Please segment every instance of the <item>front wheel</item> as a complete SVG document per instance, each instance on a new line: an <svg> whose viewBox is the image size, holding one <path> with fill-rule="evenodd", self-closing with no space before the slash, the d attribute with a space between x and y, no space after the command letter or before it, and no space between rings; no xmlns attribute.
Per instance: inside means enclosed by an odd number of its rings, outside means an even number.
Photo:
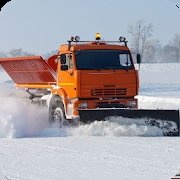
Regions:
<svg viewBox="0 0 180 180"><path fill-rule="evenodd" d="M65 112L63 103L60 97L56 96L52 97L52 98L50 102L49 109L49 120L50 124L54 127L61 127L59 128L63 127L63 126L68 124L67 121L66 117L65 116Z"/></svg>

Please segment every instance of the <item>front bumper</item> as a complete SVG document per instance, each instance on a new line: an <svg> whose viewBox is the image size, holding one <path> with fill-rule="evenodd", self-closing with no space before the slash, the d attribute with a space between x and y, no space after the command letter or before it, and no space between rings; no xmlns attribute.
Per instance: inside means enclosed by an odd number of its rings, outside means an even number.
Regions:
<svg viewBox="0 0 180 180"><path fill-rule="evenodd" d="M78 108L82 109L86 109L101 108L136 108L138 107L138 103L137 99L131 98L127 98L123 99L79 99L78 102ZM83 105L86 104L86 106Z"/></svg>

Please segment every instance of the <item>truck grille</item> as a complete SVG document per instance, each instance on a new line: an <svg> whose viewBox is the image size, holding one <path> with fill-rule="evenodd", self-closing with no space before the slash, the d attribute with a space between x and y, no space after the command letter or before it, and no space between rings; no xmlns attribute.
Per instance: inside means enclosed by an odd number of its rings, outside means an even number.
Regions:
<svg viewBox="0 0 180 180"><path fill-rule="evenodd" d="M112 97L125 96L127 93L127 89L125 88L116 88L118 89L112 88L99 89L101 88L97 89L91 89L91 96L100 97L102 97L107 96L105 97L112 96L110 97L114 96Z"/></svg>

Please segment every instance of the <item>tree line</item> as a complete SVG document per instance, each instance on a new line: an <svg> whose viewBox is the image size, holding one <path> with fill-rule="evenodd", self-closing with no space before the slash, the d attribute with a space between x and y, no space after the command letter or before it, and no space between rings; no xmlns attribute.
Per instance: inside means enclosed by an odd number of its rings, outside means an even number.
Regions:
<svg viewBox="0 0 180 180"><path fill-rule="evenodd" d="M21 48L15 48L8 51L9 52L1 51L0 52L0 58L14 57L27 56L33 56L38 55L32 52L25 51ZM40 55L44 58L47 59L51 56L55 54L57 54L58 50L53 50L53 51Z"/></svg>
<svg viewBox="0 0 180 180"><path fill-rule="evenodd" d="M129 37L128 39L129 43L128 45L133 55L137 54L137 53L141 54L143 63L150 63L169 62L167 63L176 62L180 62L180 33L174 34L173 37L167 44L163 45L161 43L159 40L153 38L153 25L150 23L148 23L143 20L139 20L133 24L130 24L127 29L127 30ZM14 48L16 49L12 49L8 52L0 51L0 57L12 57L23 56L27 56L36 55L33 53L25 51L24 52L22 48ZM57 53L57 50L54 50L43 55L43 57L47 59L47 58L56 53Z"/></svg>
<svg viewBox="0 0 180 180"><path fill-rule="evenodd" d="M130 36L130 41L129 39L130 44L129 46L133 54L137 54L137 53L141 54L142 58L142 61L146 63L165 62L171 63L172 62L180 62L180 34L178 33L174 34L172 40L170 40L167 44L163 45L161 45L160 41L156 39L153 38L153 25L142 20L138 20L137 22L128 26L128 33Z"/></svg>

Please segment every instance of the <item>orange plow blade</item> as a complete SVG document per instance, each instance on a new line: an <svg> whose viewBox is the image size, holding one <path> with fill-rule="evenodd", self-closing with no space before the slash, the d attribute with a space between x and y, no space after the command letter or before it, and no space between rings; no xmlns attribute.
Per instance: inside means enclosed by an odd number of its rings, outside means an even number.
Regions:
<svg viewBox="0 0 180 180"><path fill-rule="evenodd" d="M35 87L39 88L38 85L41 87L48 87L56 83L56 79L54 73L54 72L44 59L40 56L28 56L26 57L6 58L0 58L0 64L8 74L11 78L16 84L18 86L23 87L27 87L28 89L28 85L31 89L32 85Z"/></svg>

